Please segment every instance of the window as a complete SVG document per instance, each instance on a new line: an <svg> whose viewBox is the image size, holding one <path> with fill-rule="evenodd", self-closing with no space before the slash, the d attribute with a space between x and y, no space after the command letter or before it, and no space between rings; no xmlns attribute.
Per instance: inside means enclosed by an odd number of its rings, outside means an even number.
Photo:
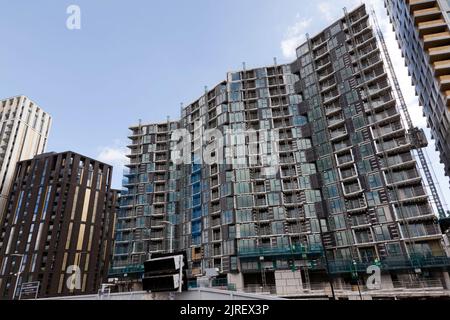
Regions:
<svg viewBox="0 0 450 320"><path fill-rule="evenodd" d="M377 241L384 241L391 240L391 236L388 226L384 225L382 226L375 226L374 229L375 236Z"/></svg>
<svg viewBox="0 0 450 320"><path fill-rule="evenodd" d="M237 210L236 213L236 218L237 222L249 222L253 220L252 213L252 211L250 210Z"/></svg>
<svg viewBox="0 0 450 320"><path fill-rule="evenodd" d="M329 169L333 167L333 163L331 157L332 156L327 156L317 161L318 169L320 171L324 171Z"/></svg>
<svg viewBox="0 0 450 320"><path fill-rule="evenodd" d="M299 179L299 185L300 189L310 189L311 187L311 182L309 177L300 176Z"/></svg>
<svg viewBox="0 0 450 320"><path fill-rule="evenodd" d="M352 145L353 144L358 144L364 141L364 137L362 131L358 131L356 132L351 134Z"/></svg>
<svg viewBox="0 0 450 320"><path fill-rule="evenodd" d="M312 147L311 140L309 139L299 139L297 142L298 148L301 150L306 150L311 148Z"/></svg>
<svg viewBox="0 0 450 320"><path fill-rule="evenodd" d="M233 211L223 211L222 214L222 224L228 224L233 223Z"/></svg>
<svg viewBox="0 0 450 320"><path fill-rule="evenodd" d="M373 149L371 144L369 143L368 143L360 146L360 151L361 155L363 158L366 157L373 155Z"/></svg>
<svg viewBox="0 0 450 320"><path fill-rule="evenodd" d="M355 129L358 129L363 127L367 124L366 123L365 119L363 115L361 115L354 118L353 117L353 122Z"/></svg>
<svg viewBox="0 0 450 320"><path fill-rule="evenodd" d="M349 232L347 231L340 231L335 233L336 245L339 246L343 246L350 245L352 242L352 238Z"/></svg>
<svg viewBox="0 0 450 320"><path fill-rule="evenodd" d="M367 202L369 206L374 206L378 205L382 203L381 201L379 192L367 192L366 194L367 198Z"/></svg>
<svg viewBox="0 0 450 320"><path fill-rule="evenodd" d="M293 120L294 126L301 126L306 124L307 122L307 118L303 116L295 116Z"/></svg>
<svg viewBox="0 0 450 320"><path fill-rule="evenodd" d="M333 170L328 170L323 173L323 178L324 184L328 184L336 181L337 180L337 176L335 171Z"/></svg>
<svg viewBox="0 0 450 320"><path fill-rule="evenodd" d="M382 223L389 221L391 221L389 213L389 208L385 207L380 207L382 208L377 208L376 213L377 217L379 222Z"/></svg>
<svg viewBox="0 0 450 320"><path fill-rule="evenodd" d="M245 195L241 196L237 196L236 199L237 204L237 208L250 208L254 206L253 200L253 196L251 195Z"/></svg>
<svg viewBox="0 0 450 320"><path fill-rule="evenodd" d="M248 183L235 183L235 191L237 194L250 193L250 184Z"/></svg>
<svg viewBox="0 0 450 320"><path fill-rule="evenodd" d="M281 182L282 181L273 179L271 180L270 181L270 185L271 191L281 191L282 189Z"/></svg>
<svg viewBox="0 0 450 320"><path fill-rule="evenodd" d="M302 164L301 166L301 170L303 175L311 175L316 173L316 168L314 164L308 163L306 164Z"/></svg>
<svg viewBox="0 0 450 320"><path fill-rule="evenodd" d="M243 237L248 237L255 236L256 234L255 229L255 225L252 223L248 223L250 224L242 224L239 226L240 230L240 236Z"/></svg>
<svg viewBox="0 0 450 320"><path fill-rule="evenodd" d="M341 229L346 229L345 218L343 214L338 214L340 215L336 215L332 217L331 218L332 228L334 228L334 230Z"/></svg>
<svg viewBox="0 0 450 320"><path fill-rule="evenodd" d="M306 200L306 202L311 203L319 202L322 201L321 194L320 196L320 191L316 190L305 190Z"/></svg>
<svg viewBox="0 0 450 320"><path fill-rule="evenodd" d="M357 163L359 172L362 174L365 174L372 171L372 167L370 161L368 160L363 160Z"/></svg>
<svg viewBox="0 0 450 320"><path fill-rule="evenodd" d="M368 175L368 182L371 189L375 189L381 187L382 187L382 182L381 177L379 173L375 173L377 174L372 174Z"/></svg>
<svg viewBox="0 0 450 320"><path fill-rule="evenodd" d="M315 206L311 204L305 204L304 206L305 214L306 218L316 218L317 216L315 208Z"/></svg>
<svg viewBox="0 0 450 320"><path fill-rule="evenodd" d="M231 80L233 81L237 81L241 80L240 73L238 72L234 73L232 73L231 76Z"/></svg>
<svg viewBox="0 0 450 320"><path fill-rule="evenodd" d="M280 205L281 201L280 200L280 194L278 193L269 193L268 196L268 204L271 205L269 206Z"/></svg>
<svg viewBox="0 0 450 320"><path fill-rule="evenodd" d="M325 189L325 197L327 198L331 198L338 197L339 195L339 193L338 188L336 184L332 184L334 185L326 186Z"/></svg>
<svg viewBox="0 0 450 320"><path fill-rule="evenodd" d="M343 212L344 206L342 199L338 198L340 199L335 199L329 200L329 204L331 213L338 213Z"/></svg>

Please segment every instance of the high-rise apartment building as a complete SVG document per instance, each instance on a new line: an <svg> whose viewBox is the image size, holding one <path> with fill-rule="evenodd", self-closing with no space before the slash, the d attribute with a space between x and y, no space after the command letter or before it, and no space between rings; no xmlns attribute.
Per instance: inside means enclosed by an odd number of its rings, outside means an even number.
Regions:
<svg viewBox="0 0 450 320"><path fill-rule="evenodd" d="M1 222L0 233L0 297L4 299L18 299L23 284L39 283L38 297L48 297L63 295L97 293L102 283L105 283L113 246L113 232L119 192L111 189L112 167L108 165L73 152L46 153L18 163L4 216Z"/></svg>
<svg viewBox="0 0 450 320"><path fill-rule="evenodd" d="M396 36L414 85L421 104L433 137L436 141L436 148L440 153L441 162L445 165L446 174L450 176L450 80L450 2L446 0L385 0L385 5L395 30Z"/></svg>
<svg viewBox="0 0 450 320"><path fill-rule="evenodd" d="M9 191L14 175L16 162L32 158L36 155L44 152L47 144L47 139L51 125L51 116L24 95L15 97L0 101L0 200L0 219L1 219L6 203Z"/></svg>
<svg viewBox="0 0 450 320"><path fill-rule="evenodd" d="M179 211L178 200L179 168L170 162L171 138L173 131L179 128L179 122L169 122L147 125L140 124L136 126L130 127L131 134L128 138L132 141L128 147L131 151L128 155L130 159L124 174L123 185L126 189L121 191L120 210L117 216L114 259L111 275L126 275L131 278L139 279L140 274L143 270L143 262L147 259L150 252L167 252L175 248L175 226Z"/></svg>
<svg viewBox="0 0 450 320"><path fill-rule="evenodd" d="M114 261L110 275L139 279L143 262L152 253L175 249L187 251L190 280L203 275L208 268L217 268L221 274L214 280L217 285L233 285L238 289L269 288L280 295L294 294L313 286L326 286L331 280L337 288L354 283L356 272L362 278L367 277L366 268L374 264L381 265L383 286L394 287L415 277L450 282L443 268L450 264L442 245L442 236L412 150L416 147L403 123L365 6L360 6L297 48L297 59L291 64L248 69L228 73L225 80L183 109L180 121L131 127L130 164L124 185L128 190L122 201L117 227Z"/></svg>

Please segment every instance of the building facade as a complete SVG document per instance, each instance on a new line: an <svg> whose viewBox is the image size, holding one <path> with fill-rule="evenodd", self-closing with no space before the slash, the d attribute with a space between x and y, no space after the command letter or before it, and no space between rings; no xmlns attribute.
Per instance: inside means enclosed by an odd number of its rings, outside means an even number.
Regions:
<svg viewBox="0 0 450 320"><path fill-rule="evenodd" d="M120 210L117 217L114 258L111 275L122 277L125 273L130 278L138 280L143 269L143 263L148 257L150 252L165 252L175 249L176 230L178 206L178 192L179 168L170 162L170 141L173 131L179 128L179 122L168 122L157 124L139 125L131 127L130 143L128 156L130 160L124 173L123 186L126 189L121 191Z"/></svg>
<svg viewBox="0 0 450 320"><path fill-rule="evenodd" d="M49 297L63 295L97 293L101 284L105 283L112 252L114 225L119 193L111 188L112 167L100 162L72 152L46 153L18 163L4 216L1 222L0 243L0 297L4 299L17 299L20 294L20 288L24 283L39 282L38 297Z"/></svg>
<svg viewBox="0 0 450 320"><path fill-rule="evenodd" d="M18 96L0 101L0 205L0 220L6 205L10 187L14 178L14 174L17 162L32 158L36 155L44 152L47 144L47 139L51 125L52 117L25 96Z"/></svg>
<svg viewBox="0 0 450 320"><path fill-rule="evenodd" d="M449 79L450 75L450 2L445 0L385 0L385 5L396 33L397 39L416 90L420 103L423 107L424 115L427 119L427 123L432 132L432 136L436 141L436 148L440 153L441 162L445 165L445 173L450 177L450 115L449 111L450 101Z"/></svg>
<svg viewBox="0 0 450 320"><path fill-rule="evenodd" d="M449 281L444 268L450 263L442 244L442 236L413 154L414 146L404 126L365 7L360 6L297 48L297 58L292 64L271 66L228 73L225 80L183 109L180 121L131 127L130 167L139 167L126 182L128 193L121 205L121 217L117 224L117 244L110 276L130 278L131 273L138 280L142 261L154 252L167 251L174 247L187 252L190 280L202 276L207 268L217 268L221 275L215 279L215 284L250 290L263 287L280 295L288 295L317 286L326 286L331 282L337 287L356 282L355 274L364 279L368 265L381 265L384 285L389 286L416 278ZM142 252L141 230L145 230L147 249ZM138 227L131 222L138 211L142 217Z"/></svg>

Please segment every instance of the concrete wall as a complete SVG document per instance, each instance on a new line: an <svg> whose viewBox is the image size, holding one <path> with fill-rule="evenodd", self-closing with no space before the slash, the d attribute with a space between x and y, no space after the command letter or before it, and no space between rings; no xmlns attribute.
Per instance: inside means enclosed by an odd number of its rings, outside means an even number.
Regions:
<svg viewBox="0 0 450 320"><path fill-rule="evenodd" d="M301 271L295 271L295 272L288 270L276 270L275 273L275 279L276 289L277 295L288 295L298 293L303 291L303 286L302 282Z"/></svg>

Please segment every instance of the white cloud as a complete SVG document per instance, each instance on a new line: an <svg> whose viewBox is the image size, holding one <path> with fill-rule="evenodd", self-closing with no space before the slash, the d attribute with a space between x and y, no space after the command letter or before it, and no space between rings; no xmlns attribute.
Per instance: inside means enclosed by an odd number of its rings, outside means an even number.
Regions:
<svg viewBox="0 0 450 320"><path fill-rule="evenodd" d="M293 59L297 56L295 51L298 46L306 39L305 35L308 31L308 28L311 26L312 18L301 18L301 19L294 24L294 25L289 27L286 33L284 38L281 43L281 47L284 58ZM299 15L296 16L299 18Z"/></svg>
<svg viewBox="0 0 450 320"><path fill-rule="evenodd" d="M121 180L123 176L123 171L124 167L128 162L128 158L126 157L127 149L124 144L121 143L120 140L115 140L111 146L105 146L98 148L98 154L96 158L100 161L108 164L113 166L113 188L121 188Z"/></svg>
<svg viewBox="0 0 450 320"><path fill-rule="evenodd" d="M102 147L100 152L98 156L97 155L98 160L114 166L117 165L123 166L127 161L126 155L125 157L126 152L125 150L119 147Z"/></svg>
<svg viewBox="0 0 450 320"><path fill-rule="evenodd" d="M328 22L332 22L334 20L335 14L335 10L336 6L334 4L332 5L331 6L329 2L322 2L317 5L317 8L321 15L321 17L324 17Z"/></svg>

